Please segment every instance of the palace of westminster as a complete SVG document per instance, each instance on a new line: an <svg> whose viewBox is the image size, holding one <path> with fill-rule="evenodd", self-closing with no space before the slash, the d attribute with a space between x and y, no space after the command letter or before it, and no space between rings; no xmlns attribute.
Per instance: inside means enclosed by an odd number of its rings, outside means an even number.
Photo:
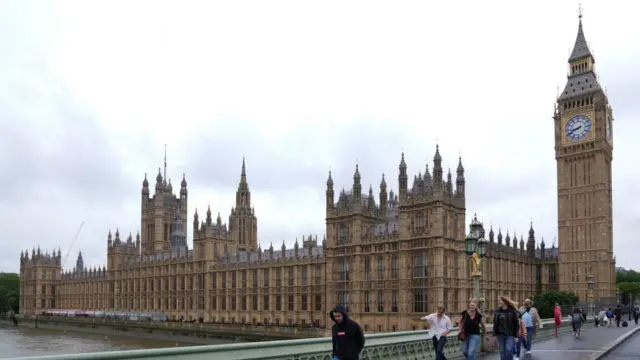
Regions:
<svg viewBox="0 0 640 360"><path fill-rule="evenodd" d="M465 308L472 294L471 261L463 250L467 225L465 174L461 158L454 176L444 173L437 145L431 170L415 176L410 187L404 154L400 157L397 191L388 189L383 175L376 196L372 188L363 191L360 174L356 165L351 190L335 192L330 172L326 184L326 236L303 236L290 250L285 247L262 249L259 244L257 221L243 159L235 204L226 223L208 209L202 217L196 210L192 220L193 249L187 247L187 182L183 176L178 196L159 170L152 189L145 175L141 192L141 229L135 236L109 232L107 236L107 267L86 268L80 253L73 271L63 271L60 250L47 254L39 249L20 254L20 308L23 313L36 314L51 308L133 312L161 312L173 319L197 319L206 322L326 326L330 309L337 303L347 304L353 316L368 331L406 330L417 327L419 318L443 303L451 313ZM615 297L615 262L612 237L612 110L594 72L594 58L586 43L580 18L578 33L570 59L567 85L557 99L554 117L558 212L558 248L536 240L532 223L527 238L490 228L487 233L487 256L482 263L481 291L488 307L494 307L499 294L521 301L545 290L573 290L584 302L588 291L587 276L595 279L595 300Z"/></svg>

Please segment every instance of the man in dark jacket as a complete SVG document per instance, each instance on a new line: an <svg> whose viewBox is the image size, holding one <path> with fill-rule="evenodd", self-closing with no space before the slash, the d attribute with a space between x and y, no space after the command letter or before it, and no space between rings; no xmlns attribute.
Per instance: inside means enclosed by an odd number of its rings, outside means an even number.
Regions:
<svg viewBox="0 0 640 360"><path fill-rule="evenodd" d="M614 311L615 320L617 328L618 327L620 327L620 325L622 314L622 310L620 305L618 305Z"/></svg>
<svg viewBox="0 0 640 360"><path fill-rule="evenodd" d="M332 346L333 344L332 356L334 360L359 360L359 355L364 347L365 341L363 332L359 324L353 320L349 318L346 308L342 305L338 305L330 312L330 317L335 323L332 329Z"/></svg>

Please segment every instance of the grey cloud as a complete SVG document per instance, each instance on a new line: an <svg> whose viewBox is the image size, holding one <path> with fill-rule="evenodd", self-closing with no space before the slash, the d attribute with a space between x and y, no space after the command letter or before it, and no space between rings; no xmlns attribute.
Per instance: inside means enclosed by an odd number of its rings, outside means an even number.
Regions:
<svg viewBox="0 0 640 360"><path fill-rule="evenodd" d="M116 213L125 212L121 206L131 199L130 192L131 184L120 170L122 160L93 114L77 108L72 97L63 91L59 90L48 92L29 83L13 84L16 96L0 96L0 118L3 124L3 139L0 143L0 193L0 216L3 220L4 236L11 240L1 244L0 270L17 271L19 252L24 248L40 245L42 249L50 251L60 246L65 253L82 219L92 220L90 225L85 226L80 243L89 257L104 253L103 232L108 223L99 223L120 217ZM46 83L47 88L56 88L56 83Z"/></svg>

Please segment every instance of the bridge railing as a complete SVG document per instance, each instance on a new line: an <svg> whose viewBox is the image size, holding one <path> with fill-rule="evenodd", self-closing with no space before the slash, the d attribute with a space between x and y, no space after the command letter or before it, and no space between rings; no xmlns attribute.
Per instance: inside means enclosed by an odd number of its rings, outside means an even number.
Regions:
<svg viewBox="0 0 640 360"><path fill-rule="evenodd" d="M332 343L330 338L321 338L215 345L139 350L119 351L96 353L15 358L23 360L96 360L182 358L186 359L273 360L331 360ZM366 335L366 345L360 357L361 360L375 360L431 358L435 355L431 336L429 330L380 333ZM461 358L460 343L457 337L457 329L448 334L445 353L449 359ZM554 321L546 318L543 322L543 328L536 330L536 339L554 336ZM485 344L486 350L491 351L496 348L495 341L490 334ZM562 325L558 330L560 334L571 331L570 323L565 319ZM489 333L492 329L492 325L488 325Z"/></svg>

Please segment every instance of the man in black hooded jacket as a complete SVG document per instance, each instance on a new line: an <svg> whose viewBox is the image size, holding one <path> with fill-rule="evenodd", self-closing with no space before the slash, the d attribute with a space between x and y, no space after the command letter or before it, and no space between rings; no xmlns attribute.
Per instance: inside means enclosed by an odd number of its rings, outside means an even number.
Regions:
<svg viewBox="0 0 640 360"><path fill-rule="evenodd" d="M330 312L330 317L335 323L332 329L332 357L341 360L359 360L359 355L364 347L365 341L363 332L359 324L353 320L349 318L346 308L342 305L338 305Z"/></svg>

